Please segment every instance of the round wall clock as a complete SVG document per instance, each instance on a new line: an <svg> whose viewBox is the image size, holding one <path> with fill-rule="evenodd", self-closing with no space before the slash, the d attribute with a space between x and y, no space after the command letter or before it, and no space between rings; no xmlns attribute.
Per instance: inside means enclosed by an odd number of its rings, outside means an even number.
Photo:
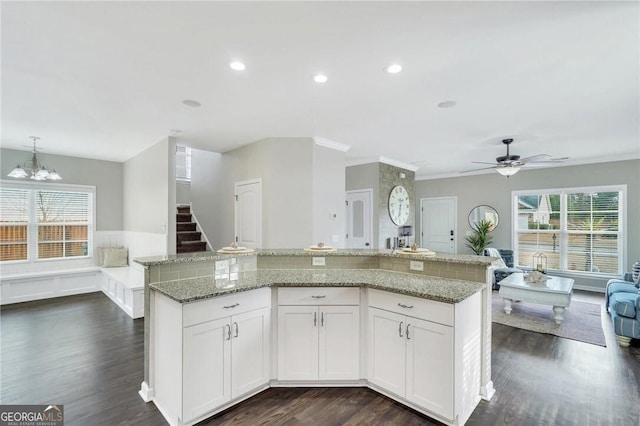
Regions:
<svg viewBox="0 0 640 426"><path fill-rule="evenodd" d="M399 225L404 225L409 217L410 209L410 201L408 191L401 185L393 187L389 196L388 209L390 217L394 224Z"/></svg>

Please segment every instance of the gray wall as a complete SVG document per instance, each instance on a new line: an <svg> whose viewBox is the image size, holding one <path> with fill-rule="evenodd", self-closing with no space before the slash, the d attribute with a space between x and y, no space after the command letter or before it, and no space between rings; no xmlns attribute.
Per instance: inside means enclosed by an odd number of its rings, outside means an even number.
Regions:
<svg viewBox="0 0 640 426"><path fill-rule="evenodd" d="M124 199L123 218L123 230L128 231L145 232L171 235L171 220L175 230L175 162L172 165L170 153L172 144L174 152L176 143L167 138L125 162L123 166ZM173 232L173 246L168 240L168 249L175 251L175 232ZM173 204L169 197L173 192ZM175 151L172 157L175 161Z"/></svg>
<svg viewBox="0 0 640 426"><path fill-rule="evenodd" d="M388 201L392 188L398 185L404 186L407 191L413 207L415 207L415 172L383 163L379 163L379 196L378 198L379 248L386 248L388 243L387 240L398 236L399 226L393 223L389 214L388 207ZM414 226L414 236L415 234L415 208L412 209L406 222L403 226ZM401 172L405 174L405 178L399 178ZM411 241L414 241L414 237L411 237Z"/></svg>
<svg viewBox="0 0 640 426"><path fill-rule="evenodd" d="M346 190L373 189L373 234L374 248L387 248L389 238L398 237L399 227L392 222L388 210L388 201L391 189L397 185L403 185L408 193L413 206L405 226L414 226L414 237L411 237L411 242L415 241L415 206L415 172L383 163L376 162L368 164L346 167ZM405 178L400 178L400 172L405 173Z"/></svg>
<svg viewBox="0 0 640 426"><path fill-rule="evenodd" d="M623 161L522 171L508 179L496 173L452 178L416 181L416 214L419 219L419 199L424 198L450 196L457 196L458 202L457 226L459 235L470 229L467 220L468 213L476 205L487 204L495 208L500 216L500 222L494 233L494 241L491 246L502 248L511 248L511 191L522 190L627 184L627 219L626 262L625 269L629 271L634 261L640 259L640 160ZM458 238L458 253L472 253L464 245L464 238ZM604 286L601 282L597 286Z"/></svg>
<svg viewBox="0 0 640 426"><path fill-rule="evenodd" d="M38 154L38 159L47 167L57 170L63 178L59 183L68 184L91 185L96 187L96 231L111 231L123 229L123 163L47 154ZM0 172L3 179L14 180L6 176L18 163L22 164L31 158L31 152L7 149L2 148L0 152L1 161ZM45 185L51 181L45 181Z"/></svg>
<svg viewBox="0 0 640 426"><path fill-rule="evenodd" d="M346 167L345 172L345 187L346 191L368 189L372 189L372 210L376 211L377 200L379 199L380 188L380 172L379 163L371 163ZM378 249L379 227L379 214L372 214L372 229L373 231L371 248Z"/></svg>
<svg viewBox="0 0 640 426"><path fill-rule="evenodd" d="M345 153L313 144L313 153L312 182L313 205L312 209L313 219L313 230L312 243L324 242L330 246L342 248L345 243L345 198L342 190L345 186Z"/></svg>

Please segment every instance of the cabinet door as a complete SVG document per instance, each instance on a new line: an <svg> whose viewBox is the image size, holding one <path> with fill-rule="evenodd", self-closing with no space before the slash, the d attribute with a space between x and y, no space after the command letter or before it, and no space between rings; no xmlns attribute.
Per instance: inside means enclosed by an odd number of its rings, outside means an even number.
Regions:
<svg viewBox="0 0 640 426"><path fill-rule="evenodd" d="M319 380L359 380L359 359L360 355L359 346L360 341L359 324L359 306L326 306L320 308L319 333Z"/></svg>
<svg viewBox="0 0 640 426"><path fill-rule="evenodd" d="M226 318L184 328L183 337L183 413L184 421L188 421L202 415L215 408L231 400L230 363L230 348L229 319Z"/></svg>
<svg viewBox="0 0 640 426"><path fill-rule="evenodd" d="M370 382L382 388L404 398L405 392L405 339L404 335L406 323L405 316L374 308L369 308L368 320L369 324L368 336L369 340L368 361L369 371L368 378Z"/></svg>
<svg viewBox="0 0 640 426"><path fill-rule="evenodd" d="M318 380L318 329L319 323L318 308L314 306L278 306L278 380Z"/></svg>
<svg viewBox="0 0 640 426"><path fill-rule="evenodd" d="M232 338L231 343L231 380L232 386L231 397L235 398L269 382L269 364L270 356L269 345L270 335L269 331L270 323L270 308L260 309L231 317Z"/></svg>
<svg viewBox="0 0 640 426"><path fill-rule="evenodd" d="M406 398L424 408L449 419L453 419L453 403L454 399L453 388L454 379L453 368L454 359L453 344L453 328L439 324L408 317L405 332L407 340L407 375Z"/></svg>

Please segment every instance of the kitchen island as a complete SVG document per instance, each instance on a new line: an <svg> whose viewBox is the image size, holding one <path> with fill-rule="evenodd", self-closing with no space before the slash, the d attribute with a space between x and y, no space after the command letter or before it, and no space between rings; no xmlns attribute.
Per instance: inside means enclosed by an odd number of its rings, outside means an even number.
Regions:
<svg viewBox="0 0 640 426"><path fill-rule="evenodd" d="M136 260L149 270L145 342L147 369L140 394L147 400L153 400L170 424L194 424L271 386L367 386L446 424L464 424L481 398L489 399L493 392L490 373L490 309L487 271L492 259L473 256L422 258L369 250L303 255L301 250L262 251L249 257L210 256L212 275L152 282L155 267L170 272L172 266L188 263L176 257ZM450 275L463 274L485 277L483 281L428 275L429 266L436 266ZM423 271L412 273L395 271L418 261ZM313 257L324 257L325 267L311 267ZM221 279L220 271L233 271Z"/></svg>

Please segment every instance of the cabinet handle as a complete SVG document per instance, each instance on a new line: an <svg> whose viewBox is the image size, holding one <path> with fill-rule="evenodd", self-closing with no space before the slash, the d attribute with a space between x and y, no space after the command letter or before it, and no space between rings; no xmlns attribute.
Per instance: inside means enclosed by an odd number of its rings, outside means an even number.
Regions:
<svg viewBox="0 0 640 426"><path fill-rule="evenodd" d="M239 304L239 303L234 303L236 304L225 306L222 307L225 309L235 308L240 305Z"/></svg>
<svg viewBox="0 0 640 426"><path fill-rule="evenodd" d="M401 303L398 303L398 307L399 306L403 308L409 309L413 308L413 305L409 306Z"/></svg>
<svg viewBox="0 0 640 426"><path fill-rule="evenodd" d="M239 327L237 322L232 323L235 325L235 333L234 337L236 337L237 338L239 334Z"/></svg>
<svg viewBox="0 0 640 426"><path fill-rule="evenodd" d="M324 312L321 312L321 326L325 325L324 324Z"/></svg>
<svg viewBox="0 0 640 426"><path fill-rule="evenodd" d="M402 332L402 326L403 324L402 320L399 324L399 336L402 337L403 337Z"/></svg>
<svg viewBox="0 0 640 426"><path fill-rule="evenodd" d="M317 326L317 312L314 312L314 327Z"/></svg>
<svg viewBox="0 0 640 426"><path fill-rule="evenodd" d="M321 299L326 297L326 295L319 295L317 296L315 295L310 296L315 299Z"/></svg>
<svg viewBox="0 0 640 426"><path fill-rule="evenodd" d="M410 337L409 332L409 328L411 324L407 324L406 331L406 336L407 340L411 340Z"/></svg>
<svg viewBox="0 0 640 426"><path fill-rule="evenodd" d="M231 338L231 326L228 324L226 324L225 327L227 336L226 340L230 340Z"/></svg>

